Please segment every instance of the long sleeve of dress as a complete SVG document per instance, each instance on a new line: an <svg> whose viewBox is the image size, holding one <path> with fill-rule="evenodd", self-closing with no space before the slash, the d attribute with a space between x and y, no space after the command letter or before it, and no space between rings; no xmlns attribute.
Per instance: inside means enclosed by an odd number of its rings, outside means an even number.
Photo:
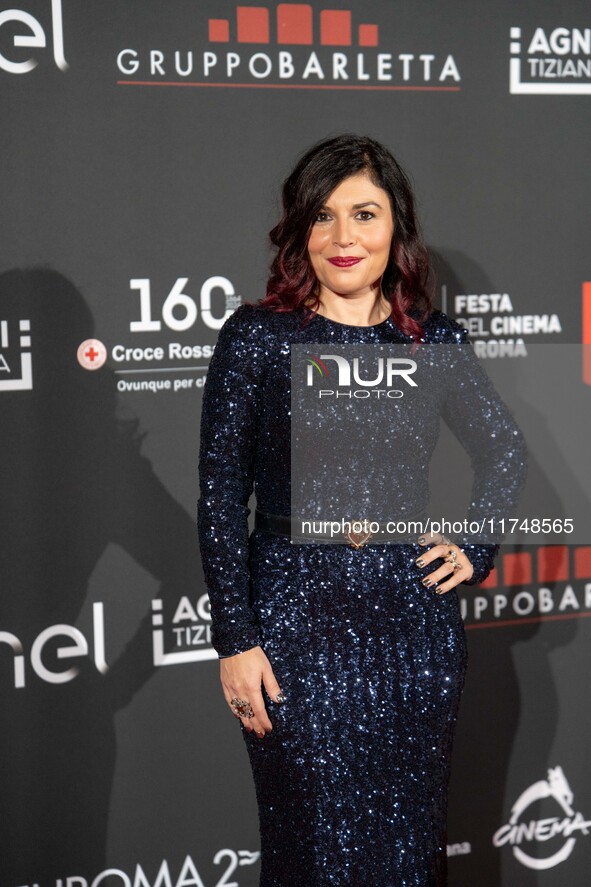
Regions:
<svg viewBox="0 0 591 887"><path fill-rule="evenodd" d="M254 465L257 440L257 419L260 408L264 363L257 349L257 336L250 319L250 306L241 305L225 322L220 331L204 387L199 454L200 496L197 511L198 532L203 569L211 605L212 644L221 659L258 646L262 640L256 616L250 605L248 502L253 489Z"/></svg>
<svg viewBox="0 0 591 887"><path fill-rule="evenodd" d="M510 518L518 503L527 476L527 448L523 435L510 411L501 399L470 345L467 331L454 321L448 318L451 340L460 344L457 366L443 411L443 418L470 457L474 473L474 478L467 520L478 522L487 521L485 535L501 539L500 520ZM463 584L472 585L482 582L489 575L499 550L499 544L460 543L475 569L472 578ZM494 532L490 531L490 520L494 521Z"/></svg>

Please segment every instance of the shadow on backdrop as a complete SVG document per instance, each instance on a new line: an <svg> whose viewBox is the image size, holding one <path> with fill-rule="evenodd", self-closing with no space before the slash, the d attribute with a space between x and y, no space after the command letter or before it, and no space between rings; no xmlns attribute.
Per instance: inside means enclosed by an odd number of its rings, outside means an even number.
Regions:
<svg viewBox="0 0 591 887"><path fill-rule="evenodd" d="M82 369L75 358L79 343L93 336L93 318L82 296L66 278L53 269L11 270L0 275L0 319L7 321L8 334L19 330L19 319L30 319L33 357L33 390L0 392L2 472L0 516L4 539L0 553L0 633L0 671L0 694L3 712L0 744L0 883L6 887L44 878L44 883L78 872L96 873L104 866L108 815L116 753L114 713L127 704L153 672L150 608L126 648L104 675L94 665L92 638L88 638L88 657L59 658L58 647L72 647L72 637L49 638L41 649L37 668L32 667L31 652L36 638L51 625L74 626L84 604L92 572L109 543L116 543L161 582L159 596L165 599L194 588L201 574L193 520L166 490L141 452L137 423L117 418L115 377L107 367L95 373ZM80 671L73 679L58 683L53 676L74 667ZM24 687L19 671L24 666Z"/></svg>
<svg viewBox="0 0 591 887"><path fill-rule="evenodd" d="M496 849L491 838L508 819L511 806L529 783L546 778L548 768L557 764L548 758L554 743L559 707L558 691L551 668L550 654L553 649L570 644L577 632L577 619L553 623L550 642L548 631L540 641L540 623L467 631L469 661L454 747L449 798L448 838L450 843L471 842L473 852L450 859L450 887L495 887L510 882L502 880L509 848ZM454 317L453 294L490 293L494 289L484 273L471 259L457 251L430 250L439 285L445 285L448 298L444 310ZM519 508L535 507L536 490L544 489L545 508L550 503L554 517L567 512L561 489L554 488L551 480L529 452L527 485ZM525 402L521 401L514 413L517 423L544 433L543 419ZM521 698L520 676L515 664L516 657L535 676L536 696L534 700ZM540 873L515 865L520 887L536 887ZM435 456L432 473L445 475L449 471L448 452L439 451ZM525 575L520 587L519 576L515 575L513 579L517 592L531 584ZM467 597L477 594L492 596L495 592L468 588ZM467 473L456 477L469 496ZM516 552L532 550L526 546L511 546L501 550ZM512 588L499 588L511 600ZM554 454L556 460L565 461L558 449ZM518 771L515 760L522 764Z"/></svg>

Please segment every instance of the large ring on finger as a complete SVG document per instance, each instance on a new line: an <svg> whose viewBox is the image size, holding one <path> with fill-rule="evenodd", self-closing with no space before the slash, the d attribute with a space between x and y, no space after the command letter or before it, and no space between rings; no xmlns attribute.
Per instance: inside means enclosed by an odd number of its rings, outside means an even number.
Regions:
<svg viewBox="0 0 591 887"><path fill-rule="evenodd" d="M249 702L234 696L231 700L231 706L234 713L240 717L249 718L254 717L254 712Z"/></svg>
<svg viewBox="0 0 591 887"><path fill-rule="evenodd" d="M454 572L462 569L462 565L457 561L457 553L454 549L450 549L446 558L445 557L446 562L451 563L453 568Z"/></svg>

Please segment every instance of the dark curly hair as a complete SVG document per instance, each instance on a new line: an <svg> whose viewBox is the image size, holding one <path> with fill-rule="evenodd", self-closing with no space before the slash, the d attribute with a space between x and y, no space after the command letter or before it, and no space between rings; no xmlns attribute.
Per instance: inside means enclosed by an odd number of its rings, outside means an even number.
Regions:
<svg viewBox="0 0 591 887"><path fill-rule="evenodd" d="M309 320L319 306L317 281L308 256L308 243L315 216L331 194L346 177L366 172L374 184L388 193L395 222L395 235L392 242L390 258L382 278L382 292L392 305L391 319L403 333L414 339L419 339L423 333L422 325L432 310L429 289L431 280L428 253L420 232L415 212L415 201L409 179L389 150L370 137L344 134L320 141L304 154L284 183L282 193L283 212L280 221L270 232L270 240L278 250L271 266L266 295L260 304L277 312L292 311L302 307L310 309Z"/></svg>

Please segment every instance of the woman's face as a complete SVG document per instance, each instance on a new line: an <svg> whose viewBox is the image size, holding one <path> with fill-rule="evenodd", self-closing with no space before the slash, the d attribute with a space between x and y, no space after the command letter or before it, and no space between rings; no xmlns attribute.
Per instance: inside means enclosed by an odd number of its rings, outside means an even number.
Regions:
<svg viewBox="0 0 591 887"><path fill-rule="evenodd" d="M345 178L330 195L318 214L312 228L308 243L309 258L320 286L320 298L327 291L340 296L359 296L379 290L381 278L387 266L395 226L388 193L375 185L365 172Z"/></svg>

